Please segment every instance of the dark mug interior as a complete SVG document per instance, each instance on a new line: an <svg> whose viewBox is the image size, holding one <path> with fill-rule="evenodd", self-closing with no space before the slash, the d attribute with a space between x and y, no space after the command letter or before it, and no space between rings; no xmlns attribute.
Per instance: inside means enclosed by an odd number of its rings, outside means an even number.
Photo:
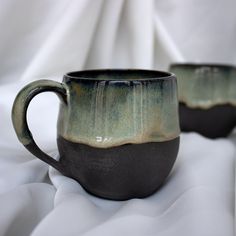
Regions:
<svg viewBox="0 0 236 236"><path fill-rule="evenodd" d="M186 132L190 132L192 131L197 132L206 137L213 138L225 137L230 134L236 125L236 68L230 65L210 64L191 64L175 63L170 66L169 70L176 74L178 82L179 103L179 114L181 131Z"/></svg>

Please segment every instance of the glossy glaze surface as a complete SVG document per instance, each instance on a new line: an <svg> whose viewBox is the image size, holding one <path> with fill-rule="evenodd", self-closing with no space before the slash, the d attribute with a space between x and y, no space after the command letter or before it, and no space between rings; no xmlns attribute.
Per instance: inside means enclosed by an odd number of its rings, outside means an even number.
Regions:
<svg viewBox="0 0 236 236"><path fill-rule="evenodd" d="M174 139L179 135L177 91L176 80L174 76L151 71L134 70L130 71L117 70L109 71L98 71L90 74L78 73L70 75L64 77L64 83L67 89L68 93L67 103L61 103L58 123L58 134L69 141L81 143L96 147L104 148L122 145L128 143L160 142Z"/></svg>

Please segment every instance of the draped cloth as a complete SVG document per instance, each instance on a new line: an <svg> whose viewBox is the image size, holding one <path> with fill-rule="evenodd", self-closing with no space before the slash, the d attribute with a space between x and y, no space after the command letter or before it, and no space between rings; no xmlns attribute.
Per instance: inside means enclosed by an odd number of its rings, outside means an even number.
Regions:
<svg viewBox="0 0 236 236"><path fill-rule="evenodd" d="M64 176L28 152L17 140L11 122L11 107L17 93L23 86L32 81L43 78L61 81L64 73L75 70L101 68L141 68L167 70L170 62L202 62L236 64L235 40L236 36L236 19L235 10L236 4L234 0L120 0L86 0L30 1L2 0L0 7L0 26L1 30L0 51L0 182L0 236L53 235L151 235L169 236L176 235L217 236L225 235L229 236L234 235L235 219L234 209L235 203L235 183L236 133L232 133L230 137L213 140L207 139L196 133L181 134L180 150L172 172L161 189L148 198L125 201L113 201L101 199L88 194L76 181ZM55 95L46 93L38 95L31 103L28 113L29 126L38 145L53 157L58 158L56 143L56 123L58 108L58 100Z"/></svg>

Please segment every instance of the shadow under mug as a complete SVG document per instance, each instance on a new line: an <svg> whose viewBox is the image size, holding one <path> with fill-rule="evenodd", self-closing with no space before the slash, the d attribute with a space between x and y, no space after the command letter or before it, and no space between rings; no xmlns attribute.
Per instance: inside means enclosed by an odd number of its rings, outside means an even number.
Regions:
<svg viewBox="0 0 236 236"><path fill-rule="evenodd" d="M169 70L176 74L178 82L179 106L180 129L185 132L195 131L209 138L214 138L225 137L233 130L236 125L236 68L229 65L211 64L175 63L170 66Z"/></svg>
<svg viewBox="0 0 236 236"><path fill-rule="evenodd" d="M146 197L156 191L162 184L170 172L177 156L179 145L179 132L178 107L176 79L174 75L166 72L146 70L111 70L96 70L72 72L65 75L62 83L48 80L41 80L30 83L20 91L15 100L12 112L12 118L14 127L19 140L27 149L37 157L57 169L63 174L76 180L89 192L100 197L117 200ZM36 144L27 125L26 114L29 103L34 96L45 91L55 92L61 100L57 127L58 137L57 141L60 157L58 162L42 151Z"/></svg>

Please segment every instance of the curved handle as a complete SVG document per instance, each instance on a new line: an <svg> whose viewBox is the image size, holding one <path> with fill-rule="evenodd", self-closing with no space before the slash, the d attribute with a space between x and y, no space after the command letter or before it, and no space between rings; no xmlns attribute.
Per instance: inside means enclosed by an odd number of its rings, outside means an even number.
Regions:
<svg viewBox="0 0 236 236"><path fill-rule="evenodd" d="M33 154L40 159L57 169L61 172L64 172L62 167L60 163L45 153L37 146L29 129L26 116L28 107L30 102L37 94L48 91L54 92L58 95L62 102L67 103L67 92L65 86L62 84L54 81L46 80L39 80L29 84L22 89L18 94L15 99L12 110L12 120L15 131L19 140L25 147L27 149Z"/></svg>

